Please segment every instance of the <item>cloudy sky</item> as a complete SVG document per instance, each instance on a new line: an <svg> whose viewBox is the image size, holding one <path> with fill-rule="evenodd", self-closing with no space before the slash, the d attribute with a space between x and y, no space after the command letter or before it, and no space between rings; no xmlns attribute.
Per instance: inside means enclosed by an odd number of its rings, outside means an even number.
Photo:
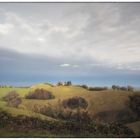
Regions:
<svg viewBox="0 0 140 140"><path fill-rule="evenodd" d="M130 84L136 86L140 86L140 3L0 3L0 84L30 84L47 81L54 83L61 80L70 80L75 83L83 83L91 85L110 85L115 84L126 85Z"/></svg>

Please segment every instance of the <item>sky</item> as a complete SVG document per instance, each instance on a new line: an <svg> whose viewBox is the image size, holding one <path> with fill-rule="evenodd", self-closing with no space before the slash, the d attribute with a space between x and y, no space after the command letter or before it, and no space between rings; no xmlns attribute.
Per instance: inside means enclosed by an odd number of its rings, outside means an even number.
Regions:
<svg viewBox="0 0 140 140"><path fill-rule="evenodd" d="M23 85L45 82L57 83L59 81L67 81L69 80L76 84L86 84L95 86L109 86L113 84L140 86L140 3L0 3L0 84Z"/></svg>

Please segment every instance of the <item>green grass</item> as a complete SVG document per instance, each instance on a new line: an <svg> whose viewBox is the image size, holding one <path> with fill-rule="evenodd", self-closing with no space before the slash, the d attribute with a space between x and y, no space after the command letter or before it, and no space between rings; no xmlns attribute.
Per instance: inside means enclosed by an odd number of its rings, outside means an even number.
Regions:
<svg viewBox="0 0 140 140"><path fill-rule="evenodd" d="M112 138L115 136L111 134L110 135L96 134L96 135L92 133L93 134L87 135L83 133L84 134L80 134L74 135L68 132L64 132L60 134L59 132L55 133L57 132L41 131L36 130L24 131L16 131L10 130L0 129L0 137L3 138Z"/></svg>
<svg viewBox="0 0 140 140"><path fill-rule="evenodd" d="M28 109L24 104L24 100L27 100L23 98L25 98L25 94L26 96L30 90L31 91L33 90L30 88L0 88L0 109L1 111L5 111L10 113L14 116L23 115L35 117L39 118L45 120L43 119L52 120L56 120L54 119L53 119L44 115L37 113L34 112ZM8 107L5 101L3 101L3 97L7 95L10 91L12 91L15 90L18 94L19 92L19 94L22 99L22 104L17 108L12 107Z"/></svg>
<svg viewBox="0 0 140 140"><path fill-rule="evenodd" d="M116 91L109 89L110 90L98 91L90 91L81 87L75 86L54 86L54 87L48 84L44 84L40 83L40 84L32 86L31 88L0 88L0 111L4 111L8 112L14 116L23 115L27 116L36 117L44 120L58 121L54 119L38 113L31 111L31 107L35 105L35 104L44 105L48 105L57 106L59 100L63 101L62 100L76 96L79 96L85 98L88 102L88 107L87 109L90 114L94 115L100 112L108 111L113 110L119 110L128 108L126 104L129 98L129 96L133 94L132 92L124 91ZM5 132L7 137L26 137L24 136L33 137L58 137L60 136L56 134L52 134L49 132L34 132L36 131L28 132L21 132L7 131L2 129L1 131L0 129L0 135L1 137L5 137ZM44 100L26 99L25 97L28 93L29 92L34 90L37 88L42 88L52 92L52 94L56 97L53 99L48 100ZM5 101L3 101L3 97L9 92L11 91L13 90L17 91L22 99L22 103L18 108L8 107ZM136 126L135 124L130 124L129 127L131 127L136 131L137 131ZM66 135L68 136L62 134L62 137L74 137L71 135Z"/></svg>
<svg viewBox="0 0 140 140"><path fill-rule="evenodd" d="M87 110L93 115L99 112L113 110L117 110L122 109L126 107L125 103L128 99L128 95L129 96L133 93L126 91L115 91L111 90L99 91L89 91L81 87L75 86L55 86L53 87L48 84L37 84L39 85L35 85L30 88L0 88L0 108L2 108L13 113L14 114L18 113L18 114L22 113L27 115L31 113L28 109L35 104L46 105L50 104L50 105L54 106L57 105L59 99L60 100L61 100L69 98L75 96L80 96L84 98L88 101L89 104ZM29 91L32 91L36 89L37 88L43 88L47 90L52 92L55 97L55 99L47 100L40 100L26 99L24 98L26 94L28 94ZM18 109L12 108L12 109L6 106L6 103L2 101L2 97L4 97L9 91L13 91L11 90L16 90L20 95L22 98L22 103Z"/></svg>
<svg viewBox="0 0 140 140"><path fill-rule="evenodd" d="M71 138L69 137L74 137L73 135L68 133L68 131L65 135L65 133L61 133L61 135L60 137L60 133L52 132L44 130L46 131L44 131L40 130L42 131L36 130L24 131L20 131L16 130L18 131L1 129L0 130L0 137L3 138L53 138L66 137Z"/></svg>
<svg viewBox="0 0 140 140"><path fill-rule="evenodd" d="M5 111L11 114L13 115L11 116L25 115L26 116L39 118L43 120L48 120L55 121L55 119L53 119L44 115L38 113L32 112L34 111L28 110L25 106L24 108L22 103L18 108L10 107L7 106L6 102L2 101L0 101L0 111Z"/></svg>
<svg viewBox="0 0 140 140"><path fill-rule="evenodd" d="M3 97L9 92L14 90L18 92L19 93L21 97L25 97L25 95L32 89L28 88L0 88L0 99Z"/></svg>
<svg viewBox="0 0 140 140"><path fill-rule="evenodd" d="M88 110L91 114L95 114L102 111L115 110L117 110L122 109L126 107L125 103L128 99L128 97L133 93L126 91L115 91L111 90L99 91L89 91L81 87L75 86L58 86L52 87L48 85L42 84L40 84L35 86L31 89L33 90L36 88L43 88L48 90L52 92L55 97L55 99L49 100L24 100L23 104L26 106L30 106L36 103L44 105L45 104L47 105L48 103L52 105L56 105L59 99L60 100L61 100L69 98L75 96L80 96L86 99L88 102L89 103Z"/></svg>

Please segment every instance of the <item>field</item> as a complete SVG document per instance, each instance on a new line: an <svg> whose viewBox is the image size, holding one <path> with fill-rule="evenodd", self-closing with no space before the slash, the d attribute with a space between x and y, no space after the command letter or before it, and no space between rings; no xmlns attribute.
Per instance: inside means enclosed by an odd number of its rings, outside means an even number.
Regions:
<svg viewBox="0 0 140 140"><path fill-rule="evenodd" d="M0 112L4 111L11 114L14 118L20 115L37 118L41 120L44 120L53 122L61 122L59 119L55 118L35 112L32 109L36 104L41 106L46 105L46 106L50 106L53 108L57 108L59 103L60 102L66 99L70 98L75 97L75 96L84 98L88 102L88 106L86 110L92 117L92 119L99 123L108 123L116 121L123 119L125 119L127 115L132 115L127 103L129 100L129 96L135 95L134 94L134 93L129 91L117 90L110 89L101 91L90 91L79 86L74 85L68 86L52 86L49 84L45 84L41 83L28 88L22 88L10 87L0 88ZM66 135L61 133L62 134L58 134L50 132L45 131L44 133L39 131L34 130L30 132L26 133L27 132L20 132L8 130L7 129L6 133L4 128L1 128L0 133L0 137L53 137L73 137L73 135L68 133ZM55 97L56 98L50 100L46 100L26 99L25 97L28 93L35 90L36 89L41 89L41 88L45 89L51 92ZM8 94L8 92L12 91L14 90L19 94L22 99L22 103L20 104L18 108L12 107L7 106L7 103L2 98ZM127 121L126 126L129 128L137 135L135 136L139 136L140 131L139 129L140 123L134 122L129 122L131 123L130 125ZM124 114L118 118L119 114L120 113L125 110L126 114L122 113ZM33 132L36 131L35 135Z"/></svg>

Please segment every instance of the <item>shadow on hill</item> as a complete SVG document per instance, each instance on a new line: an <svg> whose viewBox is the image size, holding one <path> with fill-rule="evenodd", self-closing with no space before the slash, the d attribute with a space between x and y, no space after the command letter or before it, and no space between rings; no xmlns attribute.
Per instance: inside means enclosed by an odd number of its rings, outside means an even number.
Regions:
<svg viewBox="0 0 140 140"><path fill-rule="evenodd" d="M12 131L22 132L29 131L37 130L37 132L39 132L45 130L51 133L57 133L60 138L65 132L66 135L70 134L74 137L119 137L135 137L134 133L129 129L123 125L118 123L111 123L106 125L102 124L96 124L92 121L87 122L83 121L72 121L60 122L41 120L37 118L30 117L24 116L20 116L14 117L9 114L5 112L0 112L0 130L3 129L1 130L5 129L7 131L11 130ZM30 134L24 135L27 137ZM34 137L34 135L30 136L33 137ZM5 131L5 135L6 137L6 133Z"/></svg>
<svg viewBox="0 0 140 140"><path fill-rule="evenodd" d="M137 120L137 114L133 112L129 109L123 109L119 110L112 110L100 112L94 115L93 117L96 121L97 122L107 123L114 122L119 122L123 123L132 122Z"/></svg>
<svg viewBox="0 0 140 140"><path fill-rule="evenodd" d="M125 105L126 106L122 109L118 110L109 110L101 112L100 112L94 115L93 118L98 122L106 123L109 122L114 122L129 123L137 121L139 121L140 115L140 95L138 94L137 96L136 92L134 95L128 97L130 98L124 103Z"/></svg>

